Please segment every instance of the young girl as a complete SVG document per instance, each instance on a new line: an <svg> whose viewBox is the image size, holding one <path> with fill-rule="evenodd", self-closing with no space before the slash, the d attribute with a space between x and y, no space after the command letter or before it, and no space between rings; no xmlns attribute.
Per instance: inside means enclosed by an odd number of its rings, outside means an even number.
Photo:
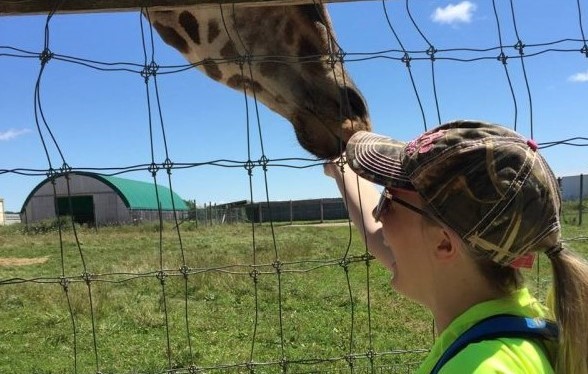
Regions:
<svg viewBox="0 0 588 374"><path fill-rule="evenodd" d="M369 132L359 132L352 136L346 147L347 162L330 163L325 166L325 173L335 178L344 198L351 218L360 231L370 251L392 272L391 284L397 291L427 307L433 314L439 335L418 373L588 373L588 264L562 244L560 226L560 196L557 181L532 140L526 140L514 132L500 126L471 121L455 121L429 131L407 144ZM557 335L533 338L506 334L470 343L438 367L441 358L451 345L469 329L496 315L528 317L525 321L553 320L556 324ZM519 267L531 267L535 256L543 253L551 261L554 284L552 312L543 307L525 288ZM380 196L372 183L385 187Z"/></svg>

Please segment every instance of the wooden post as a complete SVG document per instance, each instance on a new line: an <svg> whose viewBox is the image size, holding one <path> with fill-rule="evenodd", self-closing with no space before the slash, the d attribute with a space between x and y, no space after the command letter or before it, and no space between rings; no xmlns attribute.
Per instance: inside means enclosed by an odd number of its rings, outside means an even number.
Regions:
<svg viewBox="0 0 588 374"><path fill-rule="evenodd" d="M320 222L323 223L324 223L324 202L322 198L320 200Z"/></svg>
<svg viewBox="0 0 588 374"><path fill-rule="evenodd" d="M289 202L289 207L290 221L290 225L294 224L293 223L293 203L291 199Z"/></svg>

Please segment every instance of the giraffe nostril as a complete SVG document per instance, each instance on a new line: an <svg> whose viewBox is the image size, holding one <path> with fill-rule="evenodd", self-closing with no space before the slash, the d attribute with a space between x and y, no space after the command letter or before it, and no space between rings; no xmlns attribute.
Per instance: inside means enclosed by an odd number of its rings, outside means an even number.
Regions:
<svg viewBox="0 0 588 374"><path fill-rule="evenodd" d="M367 115L367 106L363 97L359 93L358 91L353 88L347 87L340 87L340 95L342 99L343 109L346 116L351 118L354 117L365 118Z"/></svg>

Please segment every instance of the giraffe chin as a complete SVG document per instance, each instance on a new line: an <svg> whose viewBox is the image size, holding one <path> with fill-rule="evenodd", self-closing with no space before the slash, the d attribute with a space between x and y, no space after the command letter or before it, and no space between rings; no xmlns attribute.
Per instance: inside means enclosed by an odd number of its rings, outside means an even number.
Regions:
<svg viewBox="0 0 588 374"><path fill-rule="evenodd" d="M319 158L327 160L339 157L345 150L347 142L352 135L358 131L371 131L371 124L369 119L346 119L342 121L330 122L317 120L316 116L312 116L303 121L298 116L291 121L299 144L307 151Z"/></svg>

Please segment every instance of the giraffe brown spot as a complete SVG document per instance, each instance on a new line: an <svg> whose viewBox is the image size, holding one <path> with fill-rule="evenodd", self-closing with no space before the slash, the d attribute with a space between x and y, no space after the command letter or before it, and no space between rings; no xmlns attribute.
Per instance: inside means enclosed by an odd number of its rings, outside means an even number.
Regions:
<svg viewBox="0 0 588 374"><path fill-rule="evenodd" d="M165 43L177 49L182 53L186 54L190 51L188 45L186 41L182 36L178 34L176 30L171 27L166 26L156 21L153 25L154 27Z"/></svg>
<svg viewBox="0 0 588 374"><path fill-rule="evenodd" d="M218 36L220 33L220 29L218 23L215 19L213 19L209 21L208 26L208 36L207 40L209 44L213 42Z"/></svg>
<svg viewBox="0 0 588 374"><path fill-rule="evenodd" d="M227 81L227 85L232 88L239 90L245 89L250 90L256 93L263 91L263 87L257 82L238 74L231 76Z"/></svg>
<svg viewBox="0 0 588 374"><path fill-rule="evenodd" d="M303 37L299 40L298 51L298 56L302 57L306 57L310 56L317 57L321 55L321 49L307 37Z"/></svg>
<svg viewBox="0 0 588 374"><path fill-rule="evenodd" d="M229 40L223 47L220 51L221 57L228 59L230 59L238 57L239 55L234 43L232 40Z"/></svg>
<svg viewBox="0 0 588 374"><path fill-rule="evenodd" d="M217 81L221 80L223 76L223 75L221 71L218 66L218 64L211 59L206 59L202 61L203 66L206 73L209 77Z"/></svg>
<svg viewBox="0 0 588 374"><path fill-rule="evenodd" d="M197 44L200 44L199 24L197 20L192 13L186 11L182 11L179 16L179 20L180 24L186 32L192 41Z"/></svg>

